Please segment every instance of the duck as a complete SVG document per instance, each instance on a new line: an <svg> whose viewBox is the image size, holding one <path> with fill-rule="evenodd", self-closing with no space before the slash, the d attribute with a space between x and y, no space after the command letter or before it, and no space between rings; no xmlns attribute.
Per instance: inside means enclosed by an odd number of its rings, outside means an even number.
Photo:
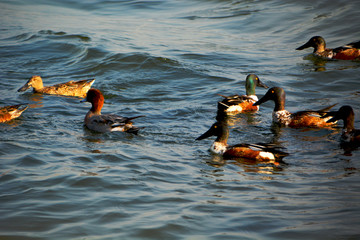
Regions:
<svg viewBox="0 0 360 240"><path fill-rule="evenodd" d="M26 104L16 104L18 105L14 105L8 106L0 107L0 123L6 122L19 117L28 107L28 105Z"/></svg>
<svg viewBox="0 0 360 240"><path fill-rule="evenodd" d="M360 144L360 129L355 129L354 126L354 117L355 115L352 107L348 105L343 105L339 110L335 112L329 112L323 117L327 117L330 116L332 117L326 121L329 122L335 122L339 120L343 120L344 124L340 140L343 143L353 143Z"/></svg>
<svg viewBox="0 0 360 240"><path fill-rule="evenodd" d="M306 48L313 47L314 49L313 54L316 56L327 59L353 60L360 60L360 41L347 44L343 46L331 49L332 48L326 48L326 44L324 38L320 36L315 36L311 38L310 39L310 40L303 45L295 49L298 50L302 50Z"/></svg>
<svg viewBox="0 0 360 240"><path fill-rule="evenodd" d="M326 121L330 118L320 118L326 114L326 112L336 105L336 104L330 106L320 110L299 111L295 113L291 113L285 109L285 92L283 88L279 87L271 87L263 97L254 104L256 106L271 100L275 102L275 106L272 115L273 122L278 124L284 126L295 128L314 127L314 128L331 127L335 125L333 122L329 123Z"/></svg>
<svg viewBox="0 0 360 240"><path fill-rule="evenodd" d="M86 115L84 121L85 126L91 130L102 133L118 131L132 133L137 134L140 128L133 126L132 120L141 117L145 116L138 116L127 118L129 117L124 117L113 114L100 114L104 103L104 97L100 90L92 88L88 91L85 99L80 102L89 102L93 105Z"/></svg>
<svg viewBox="0 0 360 240"><path fill-rule="evenodd" d="M218 102L218 111L227 113L228 114L236 114L246 112L255 112L259 110L259 106L252 106L259 99L255 94L255 90L256 86L265 88L269 87L262 82L261 82L258 76L254 74L249 74L246 78L245 87L246 91L246 95L236 95L228 96L217 94L224 98L223 100Z"/></svg>
<svg viewBox="0 0 360 240"><path fill-rule="evenodd" d="M280 160L289 154L281 151L276 147L270 144L261 144L263 143L255 144L251 144L243 143L230 146L227 143L229 135L229 130L228 125L224 122L220 122L216 121L210 128L210 129L196 139L197 140L202 140L212 136L216 136L217 137L213 144L211 145L210 150L211 152L216 154L221 155L225 158L244 158L252 160L263 161L269 161Z"/></svg>
<svg viewBox="0 0 360 240"><path fill-rule="evenodd" d="M55 95L70 96L84 98L86 97L86 94L91 87L92 84L94 83L95 79L91 79L76 81L71 81L64 83L57 84L52 86L43 86L43 82L41 77L39 76L32 76L26 83L25 85L18 89L18 92L23 92L27 90L31 87L32 87L34 92L37 93Z"/></svg>

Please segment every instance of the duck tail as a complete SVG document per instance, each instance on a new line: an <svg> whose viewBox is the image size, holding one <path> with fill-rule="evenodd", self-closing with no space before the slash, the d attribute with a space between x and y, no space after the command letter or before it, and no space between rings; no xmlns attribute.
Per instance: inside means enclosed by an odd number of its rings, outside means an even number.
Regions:
<svg viewBox="0 0 360 240"><path fill-rule="evenodd" d="M138 115L140 116L131 117L126 119L127 122L129 122L133 120L134 119L142 117L145 117L145 115Z"/></svg>
<svg viewBox="0 0 360 240"><path fill-rule="evenodd" d="M296 117L299 117L307 115L313 115L318 116L322 118L328 114L330 109L337 105L337 103L332 105L331 105L319 110L310 110L300 111L293 114L295 118Z"/></svg>
<svg viewBox="0 0 360 240"><path fill-rule="evenodd" d="M259 143L255 144L248 144L254 147L257 147L262 148L262 151L270 152L273 153L276 159L281 160L285 157L289 155L290 154L286 152L281 149L285 149L282 147L280 147L274 144L268 143Z"/></svg>
<svg viewBox="0 0 360 240"><path fill-rule="evenodd" d="M10 106L7 108L11 111L13 111L16 112L14 111L21 113L27 109L28 107L28 103L24 103L22 104L18 104Z"/></svg>
<svg viewBox="0 0 360 240"><path fill-rule="evenodd" d="M222 97L227 99L228 98L230 97L228 96L227 96L220 94L216 94Z"/></svg>
<svg viewBox="0 0 360 240"><path fill-rule="evenodd" d="M344 47L355 48L359 49L360 47L360 41L356 41L358 42L352 42L348 44L344 45L346 46Z"/></svg>
<svg viewBox="0 0 360 240"><path fill-rule="evenodd" d="M138 135L138 131L141 129L144 129L144 127L138 127L132 126L132 127L126 130L126 132L131 133L135 135Z"/></svg>
<svg viewBox="0 0 360 240"><path fill-rule="evenodd" d="M331 109L335 106L338 105L336 104L338 103L334 104L324 108L317 111L316 111L321 117L322 119L325 115L326 116L330 109Z"/></svg>
<svg viewBox="0 0 360 240"><path fill-rule="evenodd" d="M324 113L328 111L332 108L338 104L336 103L334 104L329 106L319 110L318 111L320 114L321 112Z"/></svg>

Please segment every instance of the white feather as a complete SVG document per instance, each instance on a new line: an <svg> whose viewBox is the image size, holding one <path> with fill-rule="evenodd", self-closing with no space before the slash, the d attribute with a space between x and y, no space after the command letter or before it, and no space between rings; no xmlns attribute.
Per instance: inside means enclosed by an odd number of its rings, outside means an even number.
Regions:
<svg viewBox="0 0 360 240"><path fill-rule="evenodd" d="M274 122L282 124L287 125L291 122L291 113L286 110L283 110L279 111L274 111L272 115L273 119Z"/></svg>
<svg viewBox="0 0 360 240"><path fill-rule="evenodd" d="M218 154L223 154L227 149L227 145L223 143L219 142L215 142L211 145L210 150L212 152Z"/></svg>
<svg viewBox="0 0 360 240"><path fill-rule="evenodd" d="M269 152L260 152L259 156L263 159L274 160L275 160L275 158L274 154L273 154Z"/></svg>
<svg viewBox="0 0 360 240"><path fill-rule="evenodd" d="M227 112L241 112L242 111L242 107L238 105L233 105L226 109Z"/></svg>

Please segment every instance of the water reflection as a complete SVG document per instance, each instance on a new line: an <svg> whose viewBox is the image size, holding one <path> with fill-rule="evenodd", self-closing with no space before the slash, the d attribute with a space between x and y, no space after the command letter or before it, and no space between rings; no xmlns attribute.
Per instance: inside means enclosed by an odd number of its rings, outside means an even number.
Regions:
<svg viewBox="0 0 360 240"><path fill-rule="evenodd" d="M279 162L274 160L272 161L259 161L243 158L226 158L226 159L219 155L215 154L211 154L211 158L206 161L206 163L210 166L217 168L221 168L228 164L231 164L243 169L244 172L251 173L257 173L269 175L276 174L282 171L283 171L283 169L287 164L284 162L279 163ZM241 170L240 172L236 173L242 174Z"/></svg>
<svg viewBox="0 0 360 240"><path fill-rule="evenodd" d="M238 126L259 125L261 122L258 117L257 113L250 113L232 114L234 115L224 113L220 111L218 111L216 116L215 118L217 122L224 122L229 126Z"/></svg>
<svg viewBox="0 0 360 240"><path fill-rule="evenodd" d="M19 118L12 119L9 121L4 122L0 123L1 127L1 131L7 132L8 131L11 129L15 128L21 125L23 120L21 119L25 117L22 114L22 116L18 117Z"/></svg>
<svg viewBox="0 0 360 240"><path fill-rule="evenodd" d="M280 143L279 140L282 134L283 129L280 125L273 122L272 123L270 129L270 130L273 135L271 141L271 143L275 144L279 144Z"/></svg>
<svg viewBox="0 0 360 240"><path fill-rule="evenodd" d="M332 61L330 60L326 60L322 58L316 56L312 54L309 54L302 59L307 60L308 60L312 62L314 66L314 70L315 72L319 72L326 71L326 70L325 66L328 61Z"/></svg>
<svg viewBox="0 0 360 240"><path fill-rule="evenodd" d="M349 143L340 143L340 147L344 150L344 153L342 153L346 156L352 156L352 152L356 150L360 147L359 144Z"/></svg>
<svg viewBox="0 0 360 240"><path fill-rule="evenodd" d="M327 70L326 66L330 63L337 63L334 65L329 65L333 67L333 70L341 70L356 69L360 67L360 61L358 60L349 61L347 60L340 60L324 59L320 57L311 54L308 55L303 57L304 60L308 60L313 64L300 64L302 65L310 71L321 72L325 71Z"/></svg>
<svg viewBox="0 0 360 240"><path fill-rule="evenodd" d="M43 98L44 98L43 94L35 93L27 93L22 95L26 100L30 102L29 105L30 108L40 108L44 107L43 102Z"/></svg>
<svg viewBox="0 0 360 240"><path fill-rule="evenodd" d="M79 138L84 142L86 147L90 153L102 153L104 152L96 148L100 147L99 146L99 144L104 144L105 142L104 140L100 138L101 136L101 134L92 132L91 130L87 129L87 127L85 126L83 126L83 131L84 135L80 137Z"/></svg>

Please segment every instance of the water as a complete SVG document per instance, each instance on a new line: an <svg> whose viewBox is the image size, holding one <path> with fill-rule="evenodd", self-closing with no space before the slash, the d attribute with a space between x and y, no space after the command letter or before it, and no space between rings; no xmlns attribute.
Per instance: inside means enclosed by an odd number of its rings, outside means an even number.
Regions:
<svg viewBox="0 0 360 240"><path fill-rule="evenodd" d="M285 148L289 155L280 166L243 160L225 160L207 152L213 140L193 141L208 129L215 120L216 102L221 99L217 94L243 93L246 74L255 72L266 85L283 87L287 94L287 110L319 109L334 103L352 105L355 111L355 126L360 127L359 94L359 62L345 61L320 61L309 56L311 50L299 51L293 50L315 35L322 35L331 48L359 39L359 17L357 1L227 1L223 0L171 1L41 1L1 1L0 64L1 105L29 102L30 106L19 119L0 125L0 239L356 239L360 237L360 193L359 150L346 151L339 146L340 129L275 129L271 127L272 102L262 105L259 114L235 116L232 121L229 143L252 142L273 142ZM105 94L104 113L114 112L126 116L147 115L134 123L144 128L138 136L122 133L98 134L83 128L83 119L90 106L76 98L50 96L15 92L33 75L42 75L45 85L96 77L94 86ZM258 87L257 94L261 96L267 91Z"/></svg>

